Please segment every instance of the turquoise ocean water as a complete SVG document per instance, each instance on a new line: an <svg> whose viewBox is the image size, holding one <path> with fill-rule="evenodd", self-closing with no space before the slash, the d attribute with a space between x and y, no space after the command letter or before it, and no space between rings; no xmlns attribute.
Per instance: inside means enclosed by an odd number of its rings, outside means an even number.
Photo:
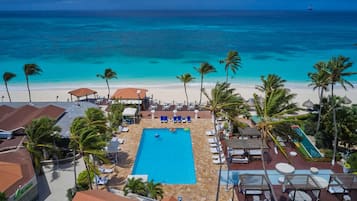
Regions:
<svg viewBox="0 0 357 201"><path fill-rule="evenodd" d="M230 50L238 50L242 58L242 67L231 81L241 83L258 82L261 75L272 73L278 74L288 81L302 83L308 81L307 72L312 71L312 65L321 60L327 61L332 56L343 55L351 58L351 61L357 62L357 41L357 12L285 11L87 11L36 11L32 12L0 12L0 73L11 71L18 75L10 84L21 85L25 82L22 69L24 63L37 63L43 70L43 75L30 77L32 83L43 84L60 84L78 82L82 84L104 84L102 80L96 77L96 73L102 73L107 66L118 72L118 79L112 82L116 84L138 84L150 83L157 84L177 82L176 76L188 72L198 77L193 68L204 61L208 61L217 68L218 72L207 76L207 82L225 81L224 66L218 62ZM357 75L348 79L357 84ZM357 71L357 64L350 70Z"/></svg>

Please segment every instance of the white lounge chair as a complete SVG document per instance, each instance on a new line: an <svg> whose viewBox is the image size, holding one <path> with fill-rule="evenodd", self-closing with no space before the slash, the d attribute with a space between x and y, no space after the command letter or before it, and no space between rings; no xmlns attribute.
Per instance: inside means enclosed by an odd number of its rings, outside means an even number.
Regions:
<svg viewBox="0 0 357 201"><path fill-rule="evenodd" d="M221 142L217 143L219 144L215 143L210 143L209 146L212 147L216 147L221 146Z"/></svg>
<svg viewBox="0 0 357 201"><path fill-rule="evenodd" d="M218 157L218 159L213 159L213 163L216 164L221 164L225 162L225 158L221 158L221 161Z"/></svg>
<svg viewBox="0 0 357 201"><path fill-rule="evenodd" d="M219 153L221 154L216 154L212 155L212 159L219 159L219 155L221 158L225 158L225 157L224 153Z"/></svg>
<svg viewBox="0 0 357 201"><path fill-rule="evenodd" d="M215 135L215 131L213 130L208 130L207 132L206 130L206 135L209 136L214 136Z"/></svg>
<svg viewBox="0 0 357 201"><path fill-rule="evenodd" d="M124 139L120 138L118 138L118 142L121 144L122 144L126 141Z"/></svg>
<svg viewBox="0 0 357 201"><path fill-rule="evenodd" d="M114 169L110 168L111 169L107 168L100 167L98 168L101 173L111 173L114 171L112 170Z"/></svg>
<svg viewBox="0 0 357 201"><path fill-rule="evenodd" d="M141 179L142 182L147 182L148 180L148 175L128 175L127 179L128 178L129 179L133 178L137 179Z"/></svg>
<svg viewBox="0 0 357 201"><path fill-rule="evenodd" d="M219 153L223 150L222 149L221 147L213 147L215 148L210 148L210 152L213 153Z"/></svg>
<svg viewBox="0 0 357 201"><path fill-rule="evenodd" d="M217 139L215 138L208 138L208 141L210 144L217 143Z"/></svg>
<svg viewBox="0 0 357 201"><path fill-rule="evenodd" d="M240 158L235 158L234 156L231 160L231 163L248 163L249 162L248 157Z"/></svg>
<svg viewBox="0 0 357 201"><path fill-rule="evenodd" d="M233 149L229 151L229 154L232 155L244 155L245 151L242 149Z"/></svg>

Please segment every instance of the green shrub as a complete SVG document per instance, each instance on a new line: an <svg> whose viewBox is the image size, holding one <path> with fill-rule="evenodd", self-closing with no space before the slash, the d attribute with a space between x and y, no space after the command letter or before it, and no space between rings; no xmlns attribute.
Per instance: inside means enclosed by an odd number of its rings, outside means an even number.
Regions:
<svg viewBox="0 0 357 201"><path fill-rule="evenodd" d="M347 160L348 164L350 164L352 172L357 171L357 152L352 154L351 154L349 158Z"/></svg>
<svg viewBox="0 0 357 201"><path fill-rule="evenodd" d="M79 191L86 190L90 189L89 188L89 184L87 172L85 169L84 171L82 171L79 175L77 179L77 186ZM90 172L90 178L92 182L94 178L94 173L92 172Z"/></svg>

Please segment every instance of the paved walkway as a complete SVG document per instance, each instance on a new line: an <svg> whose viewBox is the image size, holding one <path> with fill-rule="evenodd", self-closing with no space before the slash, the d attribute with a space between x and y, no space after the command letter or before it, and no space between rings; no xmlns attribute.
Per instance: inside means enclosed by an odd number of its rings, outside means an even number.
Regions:
<svg viewBox="0 0 357 201"><path fill-rule="evenodd" d="M52 166L54 165L43 166L43 171L44 169L45 174L39 177L38 180L39 197L39 201L45 201L43 200L52 201L64 201L68 200L66 196L68 189L74 187L75 182L74 181L74 171L72 163L63 164ZM84 162L82 158L77 161L76 172L77 170L77 175L85 169Z"/></svg>

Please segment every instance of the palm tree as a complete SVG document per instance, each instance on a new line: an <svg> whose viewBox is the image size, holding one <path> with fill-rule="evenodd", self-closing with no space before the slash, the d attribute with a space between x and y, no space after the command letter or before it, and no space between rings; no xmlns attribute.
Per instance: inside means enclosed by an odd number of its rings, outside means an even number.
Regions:
<svg viewBox="0 0 357 201"><path fill-rule="evenodd" d="M236 51L229 51L226 58L225 59L220 61L220 63L224 63L225 64L226 78L226 82L228 82L228 73L230 69L234 75L240 66L241 68L241 57L240 57L238 52Z"/></svg>
<svg viewBox="0 0 357 201"><path fill-rule="evenodd" d="M357 72L345 72L348 68L352 67L352 62L350 62L348 57L340 56L336 57L332 57L330 61L329 61L325 70L327 72L331 86L331 90L332 104L333 104L332 109L333 114L334 130L335 131L333 145L333 152L332 165L335 165L335 161L337 146L337 134L338 136L336 117L336 106L334 94L334 87L336 83L339 83L347 91L346 84L352 87L353 89L353 84L343 78L345 77L357 74Z"/></svg>
<svg viewBox="0 0 357 201"><path fill-rule="evenodd" d="M146 182L145 188L146 190L146 196L148 196L150 198L157 200L158 198L162 199L164 194L161 183L155 183L152 179L150 182Z"/></svg>
<svg viewBox="0 0 357 201"><path fill-rule="evenodd" d="M110 92L109 81L110 79L117 78L117 73L110 68L106 68L108 69L105 69L105 71L103 75L99 74L98 74L95 76L100 77L100 78L105 79L107 85L108 93L108 100L110 96Z"/></svg>
<svg viewBox="0 0 357 201"><path fill-rule="evenodd" d="M72 148L77 149L77 152L83 156L85 166L87 173L88 179L90 182L90 189L93 189L92 182L90 178L90 173L93 172L99 174L97 169L94 164L90 160L90 155L106 162L105 156L105 152L103 150L106 145L106 143L93 125L89 124L87 120L83 117L79 117L74 119L70 128L71 134L70 138L71 140Z"/></svg>
<svg viewBox="0 0 357 201"><path fill-rule="evenodd" d="M36 64L25 64L24 66L24 70L26 81L29 97L29 101L30 103L32 102L31 98L31 94L29 86L29 76L36 75L40 74L42 71L42 69Z"/></svg>
<svg viewBox="0 0 357 201"><path fill-rule="evenodd" d="M296 103L291 103L296 94L290 94L288 89L284 88L284 84L285 80L282 80L279 76L275 75L268 75L267 79L264 79L264 76L261 77L263 84L262 86L256 86L256 90L257 89L264 93L264 98L260 98L257 94L254 94L254 101L257 114L262 120L257 124L258 129L262 132L262 141L266 140L269 136L271 138L286 158L288 158L286 153L284 149L277 140L275 136L280 136L286 139L288 134L295 139L297 135L291 128L290 123L297 120L286 117L287 114L294 114L298 109ZM264 155L262 155L262 163L265 175L269 182L269 185L271 185L265 166L265 162ZM273 190L272 193L274 200L276 200L276 196Z"/></svg>
<svg viewBox="0 0 357 201"><path fill-rule="evenodd" d="M26 126L25 131L28 140L24 144L27 149L32 157L34 166L37 173L40 174L42 173L40 162L43 158L43 153L47 151L55 152L57 150L54 144L54 141L59 138L59 134L57 134L61 131L61 127L55 126L56 122L55 120L50 119L46 117L43 117L38 119L33 120L30 124Z"/></svg>
<svg viewBox="0 0 357 201"><path fill-rule="evenodd" d="M187 93L186 84L190 82L195 79L195 78L190 75L192 74L186 73L179 76L176 76L176 78L180 80L182 83L183 81L186 98L186 102L188 105L188 97Z"/></svg>
<svg viewBox="0 0 357 201"><path fill-rule="evenodd" d="M124 190L124 195L127 195L129 193L133 193L145 196L145 185L141 178L129 178L127 181L126 185L124 187L123 192Z"/></svg>
<svg viewBox="0 0 357 201"><path fill-rule="evenodd" d="M7 201L7 200L6 196L4 192L0 192L0 201Z"/></svg>
<svg viewBox="0 0 357 201"><path fill-rule="evenodd" d="M202 96L203 86L203 81L204 75L208 74L209 73L216 72L216 71L215 67L214 67L207 62L204 62L203 64L202 62L199 68L194 67L195 70L200 74L201 78L200 94L199 105L201 105Z"/></svg>
<svg viewBox="0 0 357 201"><path fill-rule="evenodd" d="M321 114L323 101L323 93L328 90L329 80L329 79L328 75L324 69L328 66L327 65L325 62L319 62L315 64L314 67L317 71L313 73L308 73L309 78L310 76L311 82L309 85L309 86L313 86L313 90L318 89L319 103L319 107L318 120L316 129L316 133L320 132L319 131L321 118Z"/></svg>
<svg viewBox="0 0 357 201"><path fill-rule="evenodd" d="M211 96L208 95L207 92L203 90L203 94L205 95L208 100L209 105L205 108L211 111L212 115L215 132L215 136L217 140L217 146L219 146L218 142L221 139L218 133L216 126L216 119L217 115L221 115L226 113L230 113L231 110L234 110L241 105L241 99L238 94L234 92L235 90L234 88L230 88L230 84L225 82L223 83L216 83L216 85L211 91ZM220 164L216 196L216 201L219 201L220 180L222 168L222 164ZM219 160L222 161L221 156L219 156Z"/></svg>
<svg viewBox="0 0 357 201"><path fill-rule="evenodd" d="M16 74L9 72L5 72L3 75L4 85L5 85L9 100L9 102L12 102L8 88L8 83L12 78L16 77Z"/></svg>

